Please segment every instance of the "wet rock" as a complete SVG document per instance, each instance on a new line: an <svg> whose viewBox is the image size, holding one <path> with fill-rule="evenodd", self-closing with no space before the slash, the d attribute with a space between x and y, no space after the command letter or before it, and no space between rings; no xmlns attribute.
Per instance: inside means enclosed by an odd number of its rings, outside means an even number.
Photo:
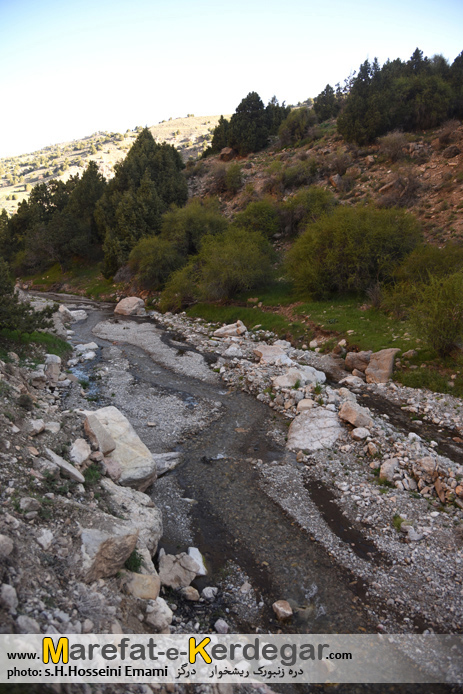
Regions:
<svg viewBox="0 0 463 694"><path fill-rule="evenodd" d="M158 544L163 532L162 525L162 516L160 511L149 496L143 493L130 488L117 485L111 480L107 479L102 479L100 483L103 490L109 494L109 502L112 509L116 512L127 517L131 524L138 532L140 543L146 546L152 555L156 552Z"/></svg>
<svg viewBox="0 0 463 694"><path fill-rule="evenodd" d="M388 349L381 350L371 355L369 364L365 371L366 379L367 383L387 383L391 376L393 371L394 361L395 355L401 351L399 348L390 348Z"/></svg>
<svg viewBox="0 0 463 694"><path fill-rule="evenodd" d="M272 608L278 620L284 620L289 619L293 615L293 611L289 603L285 600L278 600L272 604Z"/></svg>
<svg viewBox="0 0 463 694"><path fill-rule="evenodd" d="M127 418L115 406L109 406L92 412L83 412L87 417L92 414L96 417L115 442L116 446L110 456L121 467L121 474L119 478L119 484L132 487L143 492L155 481L157 474L155 461L152 454L138 436Z"/></svg>
<svg viewBox="0 0 463 694"><path fill-rule="evenodd" d="M342 432L342 427L341 427L336 413L324 408L319 407L306 412L303 412L296 417L291 424L288 433L287 447L291 450L306 450L314 451L326 448L330 448L336 441Z"/></svg>
<svg viewBox="0 0 463 694"><path fill-rule="evenodd" d="M145 305L143 299L136 297L127 297L118 302L114 310L114 313L120 315L144 315Z"/></svg>
<svg viewBox="0 0 463 694"><path fill-rule="evenodd" d="M125 586L128 592L135 598L147 600L156 600L159 595L161 584L159 576L151 574L150 575L135 573L131 573L127 572L124 577L125 579Z"/></svg>
<svg viewBox="0 0 463 694"><path fill-rule="evenodd" d="M352 352L347 352L345 359L345 365L347 370L351 371L356 370L364 373L369 364L372 352L370 349L370 351Z"/></svg>
<svg viewBox="0 0 463 694"><path fill-rule="evenodd" d="M81 533L81 554L80 561L83 578L87 583L102 578L113 576L120 570L135 548L138 540L138 529L134 528L130 523L119 520L105 514L100 514L95 519L98 527L82 528Z"/></svg>
<svg viewBox="0 0 463 694"><path fill-rule="evenodd" d="M91 449L88 443L84 439L80 438L75 440L71 448L70 453L70 457L73 463L80 465L86 460L88 459L91 453Z"/></svg>
<svg viewBox="0 0 463 694"><path fill-rule="evenodd" d="M116 443L108 431L94 414L88 414L84 421L84 430L92 445L95 445L105 456L113 451L116 447Z"/></svg>
<svg viewBox="0 0 463 694"><path fill-rule="evenodd" d="M373 421L368 411L356 403L349 401L345 401L342 405L339 411L339 418L351 424L355 427L367 428L372 426Z"/></svg>
<svg viewBox="0 0 463 694"><path fill-rule="evenodd" d="M229 631L229 626L226 621L222 619L218 619L214 624L214 628L218 634L227 634Z"/></svg>
<svg viewBox="0 0 463 694"><path fill-rule="evenodd" d="M79 354L83 354L87 352L96 350L98 349L98 345L94 342L93 341L89 343L79 344L75 347L75 351Z"/></svg>
<svg viewBox="0 0 463 694"><path fill-rule="evenodd" d="M64 475L75 481L80 483L84 483L85 479L83 475L70 463L65 460L48 448L45 448L45 453L49 459L54 465L58 466Z"/></svg>
<svg viewBox="0 0 463 694"><path fill-rule="evenodd" d="M158 633L164 632L169 627L172 622L173 613L163 598L159 597L150 604L147 610L147 615L145 619L146 623L148 624Z"/></svg>
<svg viewBox="0 0 463 694"><path fill-rule="evenodd" d="M0 533L0 559L5 559L12 553L14 548L14 544L12 539L6 535Z"/></svg>
<svg viewBox="0 0 463 694"><path fill-rule="evenodd" d="M157 476L160 477L169 471L173 470L181 462L182 458L181 453L177 452L172 452L168 453L154 454L151 456L156 464Z"/></svg>
<svg viewBox="0 0 463 694"><path fill-rule="evenodd" d="M0 605L11 613L15 614L18 604L18 599L16 591L14 587L8 584L2 584L0 590Z"/></svg>
<svg viewBox="0 0 463 694"><path fill-rule="evenodd" d="M239 319L236 323L226 325L214 331L213 335L216 337L230 337L242 335L246 332L246 326Z"/></svg>
<svg viewBox="0 0 463 694"><path fill-rule="evenodd" d="M163 555L160 560L159 567L159 575L161 579L161 583L172 588L177 589L188 586L194 579L200 569L196 561L186 553L182 553L178 555Z"/></svg>
<svg viewBox="0 0 463 694"><path fill-rule="evenodd" d="M88 318L88 313L84 310L73 310L68 312L71 314L71 318L73 322L78 322L84 320Z"/></svg>

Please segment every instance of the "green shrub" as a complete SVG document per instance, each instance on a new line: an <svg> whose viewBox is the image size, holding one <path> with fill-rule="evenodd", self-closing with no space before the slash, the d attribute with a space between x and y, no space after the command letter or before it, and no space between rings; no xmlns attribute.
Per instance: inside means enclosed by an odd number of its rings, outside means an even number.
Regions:
<svg viewBox="0 0 463 694"><path fill-rule="evenodd" d="M288 167L282 172L281 179L284 189L289 189L309 184L315 181L318 169L318 164L315 158L311 158L307 160L298 162L294 165Z"/></svg>
<svg viewBox="0 0 463 694"><path fill-rule="evenodd" d="M198 252L202 237L206 235L214 235L222 233L226 230L228 224L226 219L220 212L218 201L214 198L204 199L192 198L185 207L173 207L163 215L161 225L161 237L173 243L181 254L190 255Z"/></svg>
<svg viewBox="0 0 463 694"><path fill-rule="evenodd" d="M420 239L419 225L416 219L402 210L380 210L366 206L361 208L339 207L331 214L308 226L306 230L297 240L287 255L287 267L297 289L302 292L308 292L315 298L321 298L350 291L364 291L373 284L391 279L393 270L402 259L414 249Z"/></svg>
<svg viewBox="0 0 463 694"><path fill-rule="evenodd" d="M213 301L228 300L236 293L253 289L266 281L270 275L273 250L267 240L260 234L231 226L223 235L204 237L199 254L191 258L188 264L169 278L161 298L161 310L177 310L181 307L199 301Z"/></svg>
<svg viewBox="0 0 463 694"><path fill-rule="evenodd" d="M302 140L308 135L309 131L317 122L317 117L313 109L303 108L293 109L282 123L278 131L279 140L282 147L293 146Z"/></svg>
<svg viewBox="0 0 463 694"><path fill-rule="evenodd" d="M126 569L132 572L137 573L140 569L142 565L143 560L143 556L135 548L126 561L124 565Z"/></svg>
<svg viewBox="0 0 463 694"><path fill-rule="evenodd" d="M131 252L129 259L129 264L130 268L136 275L137 280L141 286L150 289L159 289L165 282L171 273L182 265L185 257L172 242L165 238L158 236L142 238Z"/></svg>
<svg viewBox="0 0 463 694"><path fill-rule="evenodd" d="M297 233L304 225L317 221L322 215L331 213L337 205L337 201L332 192L327 189L316 186L311 186L301 190L281 205L280 210L282 221L282 225L286 233L293 235Z"/></svg>
<svg viewBox="0 0 463 694"><path fill-rule="evenodd" d="M46 308L40 311L35 311L28 302L21 302L14 290L13 282L11 279L7 263L0 257L0 330L7 329L17 331L20 333L32 333L36 330L51 327L52 323L51 316L57 305Z"/></svg>
<svg viewBox="0 0 463 694"><path fill-rule="evenodd" d="M252 202L247 206L245 210L236 215L233 221L234 225L252 232L259 232L268 237L270 237L279 232L280 226L280 221L278 212L274 203L269 199L263 199L263 200Z"/></svg>
<svg viewBox="0 0 463 694"><path fill-rule="evenodd" d="M411 311L411 318L420 337L441 356L445 356L451 353L456 347L460 345L463 338L463 272L460 271L443 278L430 276L428 283L423 285L417 292L417 300Z"/></svg>
<svg viewBox="0 0 463 694"><path fill-rule="evenodd" d="M240 165L237 163L230 163L226 169L225 174L225 187L227 191L236 194L242 185L242 174Z"/></svg>

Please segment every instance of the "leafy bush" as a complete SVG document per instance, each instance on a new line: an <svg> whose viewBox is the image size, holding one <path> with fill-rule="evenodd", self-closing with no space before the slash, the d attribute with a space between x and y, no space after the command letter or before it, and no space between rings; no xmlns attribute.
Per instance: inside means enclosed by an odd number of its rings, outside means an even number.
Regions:
<svg viewBox="0 0 463 694"><path fill-rule="evenodd" d="M318 166L316 159L312 158L304 161L300 161L293 165L288 167L282 172L281 179L284 188L289 189L309 184L315 181L317 176Z"/></svg>
<svg viewBox="0 0 463 694"><path fill-rule="evenodd" d="M237 163L230 163L226 169L225 174L225 186L226 190L234 194L236 194L242 185L242 174L240 165Z"/></svg>
<svg viewBox="0 0 463 694"><path fill-rule="evenodd" d="M308 292L315 298L322 298L333 294L351 291L364 291L374 283L389 280L397 264L416 247L420 239L420 232L417 220L402 210L379 210L372 207L362 207L358 208L338 207L333 213L308 226L306 230L297 240L288 254L287 261L288 271L299 291Z"/></svg>
<svg viewBox="0 0 463 694"><path fill-rule="evenodd" d="M159 289L165 282L171 273L182 265L185 257L172 242L165 238L158 236L154 236L141 239L131 252L129 259L129 267L136 274L137 280L141 286L151 289Z"/></svg>
<svg viewBox="0 0 463 694"><path fill-rule="evenodd" d="M463 337L463 272L456 272L446 277L440 278L431 276L428 283L421 286L417 293L417 300L411 312L411 320L415 324L417 332L423 340L441 356L445 356L451 353L457 346L461 345Z"/></svg>
<svg viewBox="0 0 463 694"><path fill-rule="evenodd" d="M235 227L239 227L251 232L259 232L268 237L270 237L279 232L280 226L280 222L278 212L274 203L269 199L264 199L259 201L251 202L244 211L236 215L233 221Z"/></svg>
<svg viewBox="0 0 463 694"><path fill-rule="evenodd" d="M14 290L13 282L9 274L8 266L4 260L0 257L0 329L6 329L18 331L20 333L32 333L36 330L51 327L52 323L51 316L57 306L49 307L39 311L35 311L28 302L21 302Z"/></svg>
<svg viewBox="0 0 463 694"><path fill-rule="evenodd" d="M334 195L327 189L316 186L311 186L298 192L281 205L280 212L285 233L293 235L299 232L300 229L308 223L312 223L318 220L322 215L331 213L337 205L337 201Z"/></svg>
<svg viewBox="0 0 463 694"><path fill-rule="evenodd" d="M278 136L282 147L293 146L302 140L308 135L310 128L314 126L317 122L317 116L313 110L305 107L292 110L283 122L282 122L278 131Z"/></svg>
<svg viewBox="0 0 463 694"><path fill-rule="evenodd" d="M267 240L260 234L231 226L223 235L204 237L199 254L191 258L188 264L169 278L161 298L161 310L177 310L181 307L202 300L217 301L230 299L236 293L254 288L267 280L270 275L273 250Z"/></svg>

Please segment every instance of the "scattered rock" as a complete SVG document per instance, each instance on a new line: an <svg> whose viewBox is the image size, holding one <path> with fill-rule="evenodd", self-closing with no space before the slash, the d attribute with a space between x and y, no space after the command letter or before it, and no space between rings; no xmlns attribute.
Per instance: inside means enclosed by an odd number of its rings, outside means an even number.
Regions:
<svg viewBox="0 0 463 694"><path fill-rule="evenodd" d="M93 445L97 446L98 450L102 452L105 456L113 451L116 447L116 443L106 428L101 423L97 416L93 414L88 414L84 422L84 430L90 441Z"/></svg>
<svg viewBox="0 0 463 694"><path fill-rule="evenodd" d="M85 479L83 475L70 463L66 461L58 455L48 448L45 448L45 453L51 462L59 467L63 474L73 480L80 483L84 483Z"/></svg>
<svg viewBox="0 0 463 694"><path fill-rule="evenodd" d="M194 587L190 586L186 586L180 590L180 593L184 599L188 601L195 602L199 601L200 597L199 592Z"/></svg>
<svg viewBox="0 0 463 694"><path fill-rule="evenodd" d="M12 539L6 535L0 533L0 559L6 559L12 552L14 548L14 544Z"/></svg>
<svg viewBox="0 0 463 694"><path fill-rule="evenodd" d="M244 334L247 330L245 326L240 319L235 323L226 325L214 331L213 335L216 337L227 337L238 336Z"/></svg>
<svg viewBox="0 0 463 694"><path fill-rule="evenodd" d="M218 619L214 624L214 628L218 634L227 634L229 631L229 626L226 621L222 619Z"/></svg>
<svg viewBox="0 0 463 694"><path fill-rule="evenodd" d="M125 586L128 592L135 598L147 600L156 600L159 595L161 584L159 576L151 574L147 575L136 573L130 573L125 574Z"/></svg>
<svg viewBox="0 0 463 694"><path fill-rule="evenodd" d="M204 576L208 574L207 569L204 562L204 558L198 548L194 547L188 547L188 554L197 564L199 568L197 572L197 576Z"/></svg>
<svg viewBox="0 0 463 694"><path fill-rule="evenodd" d="M98 527L82 528L81 533L81 568L83 577L86 582L91 582L101 578L113 576L122 568L125 562L134 550L137 544L139 532L130 523L118 520L111 516L100 513L95 519Z"/></svg>
<svg viewBox="0 0 463 694"><path fill-rule="evenodd" d="M289 603L285 600L278 600L272 604L272 608L278 620L287 620L293 615L293 611Z"/></svg>
<svg viewBox="0 0 463 694"><path fill-rule="evenodd" d="M8 584L2 584L0 590L0 605L6 609L11 613L14 614L18 605L18 599L16 591L14 587Z"/></svg>
<svg viewBox="0 0 463 694"><path fill-rule="evenodd" d="M163 598L159 597L149 605L150 610L145 619L146 623L148 624L158 633L164 632L169 627L172 622L173 613Z"/></svg>
<svg viewBox="0 0 463 694"><path fill-rule="evenodd" d="M88 443L82 438L77 438L74 442L71 448L70 453L70 457L73 463L79 465L88 459L91 453L91 449Z"/></svg>
<svg viewBox="0 0 463 694"><path fill-rule="evenodd" d="M390 482L392 482L394 478L394 474L399 466L399 461L395 458L391 458L393 459L388 459L383 462L380 467L380 473L379 475L380 479L384 479Z"/></svg>
<svg viewBox="0 0 463 694"><path fill-rule="evenodd" d="M368 437L370 433L368 429L363 427L359 427L352 430L351 434L352 438L357 441L363 440Z"/></svg>
<svg viewBox="0 0 463 694"><path fill-rule="evenodd" d="M372 426L373 421L367 409L351 401L345 401L342 405L339 411L339 418L351 424L355 427L367 428Z"/></svg>

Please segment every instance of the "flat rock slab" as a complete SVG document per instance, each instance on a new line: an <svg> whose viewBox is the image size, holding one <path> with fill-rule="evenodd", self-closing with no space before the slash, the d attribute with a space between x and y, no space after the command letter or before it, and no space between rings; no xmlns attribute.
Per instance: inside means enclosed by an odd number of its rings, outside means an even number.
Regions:
<svg viewBox="0 0 463 694"><path fill-rule="evenodd" d="M84 421L84 430L92 444L98 446L98 450L102 452L104 456L111 452L116 448L116 444L109 432L101 423L99 419L93 414L89 414Z"/></svg>
<svg viewBox="0 0 463 694"><path fill-rule="evenodd" d="M80 483L84 483L85 479L83 475L70 463L63 459L62 457L55 453L49 448L45 448L45 453L48 459L57 466L58 466L63 474L73 480Z"/></svg>
<svg viewBox="0 0 463 694"><path fill-rule="evenodd" d="M114 314L125 315L143 315L144 313L145 305L143 299L136 297L128 297L121 300L116 306L114 310Z"/></svg>
<svg viewBox="0 0 463 694"><path fill-rule="evenodd" d="M280 365L293 366L294 362L290 358L282 347L278 345L268 345L262 344L253 349L254 354L259 358L261 363Z"/></svg>
<svg viewBox="0 0 463 694"><path fill-rule="evenodd" d="M365 371L365 374L367 383L387 383L391 376L393 371L395 355L401 351L399 348L390 348L388 349L381 350L371 355L369 364Z"/></svg>
<svg viewBox="0 0 463 694"><path fill-rule="evenodd" d="M291 450L304 450L315 451L326 448L330 448L336 441L343 431L336 413L321 407L318 407L302 413L296 416L289 429L288 434L287 448Z"/></svg>
<svg viewBox="0 0 463 694"><path fill-rule="evenodd" d="M92 412L88 411L83 413L87 416L92 415L96 417L105 430L109 433L116 445L110 456L120 467L121 473L119 480L119 484L144 491L154 482L157 476L156 463L150 451L138 436L127 418L115 406L109 406Z"/></svg>
<svg viewBox="0 0 463 694"><path fill-rule="evenodd" d="M159 574L162 584L170 587L174 589L178 589L188 586L194 579L200 570L200 568L195 560L186 553L182 553L178 555L163 555L160 560L159 567Z"/></svg>
<svg viewBox="0 0 463 694"><path fill-rule="evenodd" d="M367 428L372 426L373 421L367 409L362 407L355 402L347 400L342 405L339 411L339 418L351 424L355 427Z"/></svg>

